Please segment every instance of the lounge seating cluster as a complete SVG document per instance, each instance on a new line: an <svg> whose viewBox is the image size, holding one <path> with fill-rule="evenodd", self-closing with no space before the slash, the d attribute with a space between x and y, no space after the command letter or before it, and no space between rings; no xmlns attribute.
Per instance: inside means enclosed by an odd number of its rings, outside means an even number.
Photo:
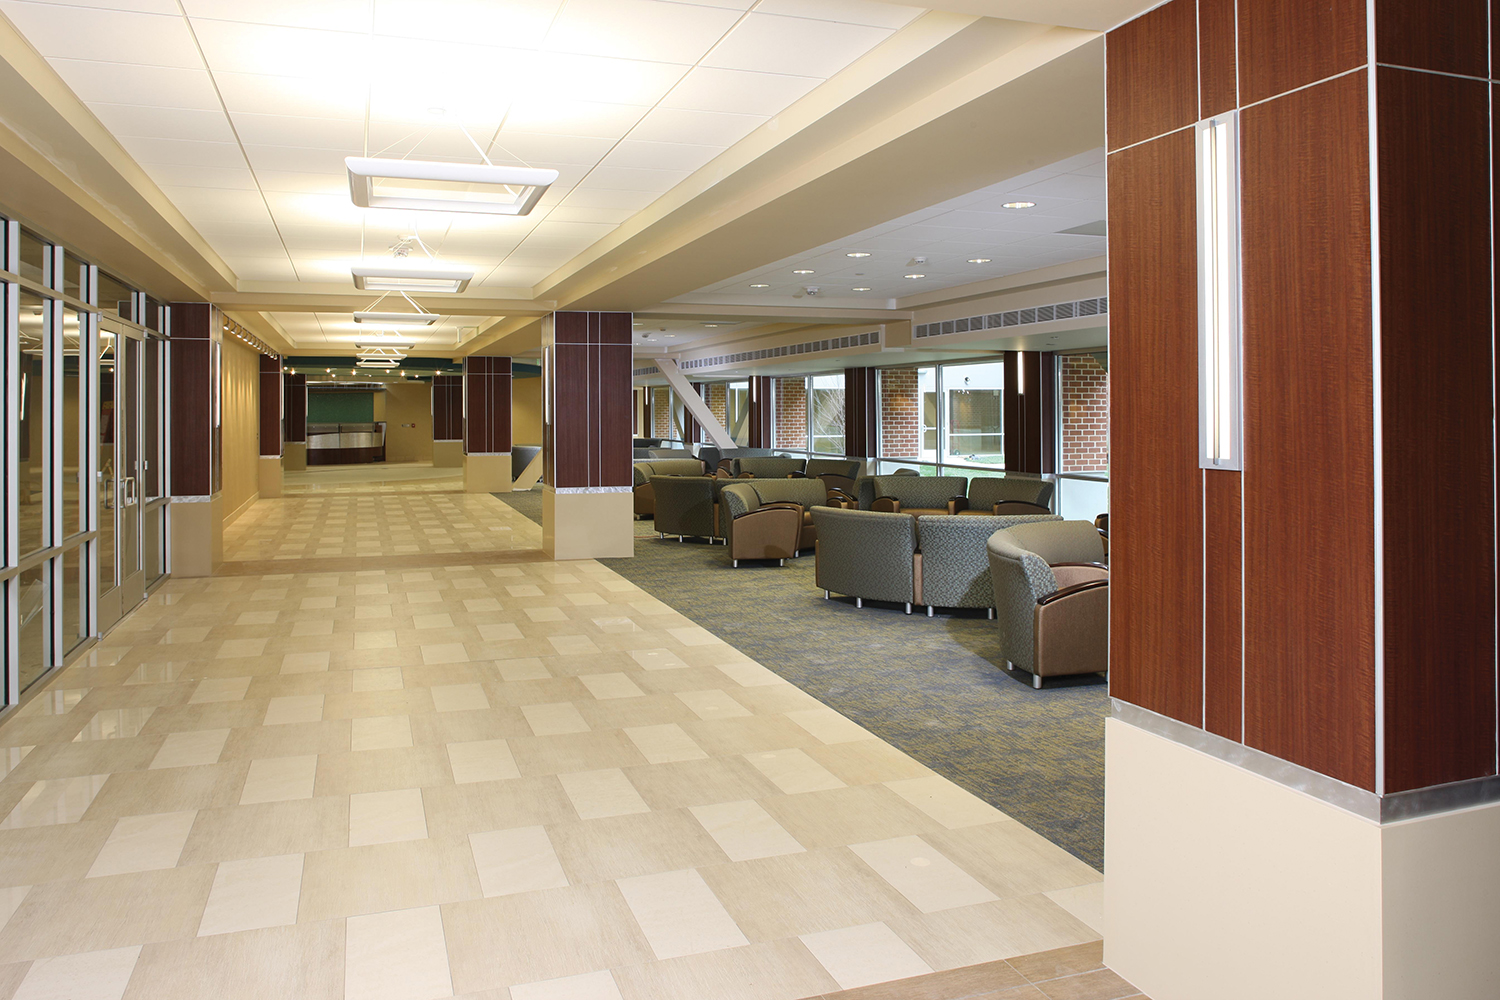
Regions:
<svg viewBox="0 0 1500 1000"><path fill-rule="evenodd" d="M924 514L957 514L984 515L1050 513L1054 487L1051 482L1035 477L1014 475L967 478L954 476L924 477L899 473L892 475L862 477L844 499L846 506L864 510L907 513L916 516Z"/></svg>

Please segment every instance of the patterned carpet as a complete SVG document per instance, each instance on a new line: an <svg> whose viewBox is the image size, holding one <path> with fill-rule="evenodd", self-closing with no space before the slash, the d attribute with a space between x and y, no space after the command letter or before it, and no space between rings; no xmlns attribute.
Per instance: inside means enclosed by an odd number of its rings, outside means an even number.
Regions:
<svg viewBox="0 0 1500 1000"><path fill-rule="evenodd" d="M810 553L781 568L770 562L731 569L724 547L657 539L648 522L637 522L636 558L601 562L824 702L1096 868L1103 868L1104 719L1108 711L1107 685L1101 676L1050 679L1046 690L1032 691L1028 674L1008 675L996 663L995 625L980 612L906 616L898 606L854 607L851 599L825 601L814 585L814 560ZM541 521L541 492L495 495L535 521Z"/></svg>

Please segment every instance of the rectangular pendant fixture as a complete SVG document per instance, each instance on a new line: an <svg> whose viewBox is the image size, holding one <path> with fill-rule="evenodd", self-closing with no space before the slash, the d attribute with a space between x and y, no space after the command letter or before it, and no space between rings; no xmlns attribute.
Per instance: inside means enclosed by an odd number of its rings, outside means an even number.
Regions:
<svg viewBox="0 0 1500 1000"><path fill-rule="evenodd" d="M1236 470L1243 469L1242 390L1241 237L1240 154L1236 112L1198 122L1196 129L1198 247L1200 468Z"/></svg>
<svg viewBox="0 0 1500 1000"><path fill-rule="evenodd" d="M358 207L516 216L528 215L559 174L555 169L362 157L347 157L346 162L352 200Z"/></svg>
<svg viewBox="0 0 1500 1000"><path fill-rule="evenodd" d="M390 327L423 327L432 325L441 318L439 314L400 312L378 312L367 311L353 313L354 323L376 325Z"/></svg>
<svg viewBox="0 0 1500 1000"><path fill-rule="evenodd" d="M472 270L445 268L405 268L386 265L355 265L350 269L356 287L363 290L397 292L428 292L459 293L464 291L474 276Z"/></svg>

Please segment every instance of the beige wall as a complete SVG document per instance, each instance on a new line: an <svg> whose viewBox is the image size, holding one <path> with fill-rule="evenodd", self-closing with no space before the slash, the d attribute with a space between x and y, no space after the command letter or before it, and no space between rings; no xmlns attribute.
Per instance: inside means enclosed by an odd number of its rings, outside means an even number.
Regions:
<svg viewBox="0 0 1500 1000"><path fill-rule="evenodd" d="M257 494L259 475L259 354L233 337L223 343L222 366L223 477L222 506L225 525L231 523Z"/></svg>
<svg viewBox="0 0 1500 1000"><path fill-rule="evenodd" d="M377 391L372 394L372 421L377 422L382 421L387 419L387 400L388 392L381 392Z"/></svg>
<svg viewBox="0 0 1500 1000"><path fill-rule="evenodd" d="M541 400L542 378L512 378L512 443L517 444L538 445L542 444L542 409Z"/></svg>
<svg viewBox="0 0 1500 1000"><path fill-rule="evenodd" d="M376 416L387 421L386 462L429 462L433 456L433 440L430 386L426 383L392 383L385 393L377 394L377 399L384 399L385 417Z"/></svg>

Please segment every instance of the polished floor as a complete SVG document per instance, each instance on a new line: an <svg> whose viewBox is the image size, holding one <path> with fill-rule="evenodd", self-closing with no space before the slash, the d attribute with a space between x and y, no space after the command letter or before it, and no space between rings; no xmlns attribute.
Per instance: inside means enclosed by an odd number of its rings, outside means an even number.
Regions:
<svg viewBox="0 0 1500 1000"><path fill-rule="evenodd" d="M232 560L218 579L170 581L139 611L0 728L0 1000L285 997L409 1000L456 996L494 1000L797 1000L1098 942L1102 894L1098 872L875 737L598 563L545 561L537 526L489 495L417 494L292 497L259 503L230 529ZM1006 986L997 997L1105 1000L1132 992L1090 969Z"/></svg>

